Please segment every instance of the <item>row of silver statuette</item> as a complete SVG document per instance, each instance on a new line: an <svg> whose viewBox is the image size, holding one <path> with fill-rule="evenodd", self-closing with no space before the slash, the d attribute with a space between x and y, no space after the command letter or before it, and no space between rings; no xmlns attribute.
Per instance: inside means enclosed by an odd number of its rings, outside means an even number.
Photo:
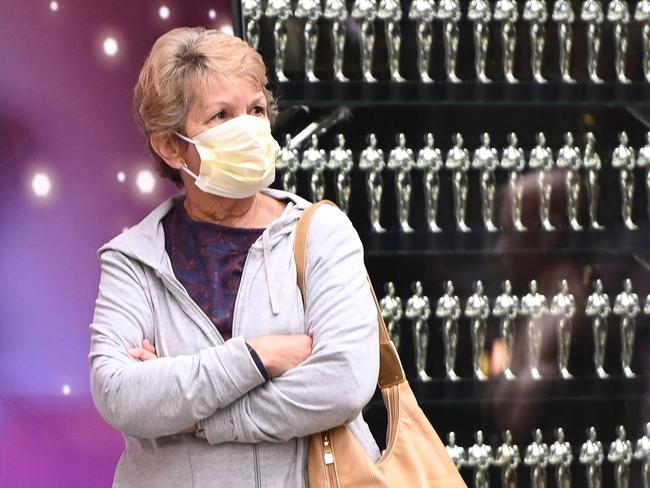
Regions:
<svg viewBox="0 0 650 488"><path fill-rule="evenodd" d="M554 430L555 441L550 446L543 441L543 432L536 428L532 433L532 442L527 446L522 460L519 448L513 441L510 430L503 431L502 442L498 447L495 454L491 446L485 443L483 432L479 430L475 434L475 443L466 450L456 443L455 432L449 432L446 446L447 452L458 468L467 467L473 469L473 488L489 488L489 468L495 465L500 471L500 486L506 488L515 488L517 484L517 468L523 462L530 470L530 487L535 488L547 487L547 465L552 468L557 488L570 488L572 484L571 467L574 461L573 446L567 441L562 427ZM602 443L598 440L595 427L589 427L586 432L587 438L576 453L579 462L585 466L587 483L590 488L599 488L603 486L615 486L619 488L629 488L632 463L635 459L641 462L641 474L645 488L650 487L650 422L645 425L644 435L638 439L635 446L627 439L624 426L620 425L616 427L615 438L611 443L606 457ZM614 480L603 485L602 464L606 460L614 465Z"/></svg>
<svg viewBox="0 0 650 488"><path fill-rule="evenodd" d="M593 229L603 229L598 220L599 190L599 177L603 162L595 148L596 138L590 131L584 135L584 150L577 146L572 132L564 133L564 144L556 153L547 145L546 136L540 132L535 135L537 144L526 154L514 132L507 135L508 144L500 151L491 146L490 134L481 134L479 147L471 154L464 146L464 138L459 132L453 136L453 145L444 156L441 150L435 147L435 137L429 132L424 137L424 146L416 152L408 147L405 134L401 133L396 136L396 146L385 156L374 133L367 136L368 145L359 155L358 168L365 173L371 226L374 231L381 232L385 230L380 223L382 194L384 190L382 173L385 168L396 173L395 186L398 218L402 232L410 232L409 215L412 187L411 170L423 171L425 208L428 230L432 232L442 231L437 222L440 179L439 174L444 168L452 173L453 203L456 228L464 233L471 230L466 221L466 207L469 185L468 173L472 169L479 172L483 226L489 233L499 230L494 219L494 202L496 190L496 170L503 170L507 175L511 203L510 214L512 228L518 231L528 230L522 221L523 186L520 179L526 168L536 172L539 198L539 215L543 230L555 230L549 219L552 193L552 182L549 172L556 168L564 171L564 189L567 199L567 222L572 230L582 230L584 224ZM296 192L296 171L300 170L310 172L310 196L315 202L323 199L325 192L324 170L336 171L336 199L343 211L348 212L351 189L349 174L355 163L352 151L347 149L344 135L338 133L336 147L328 151L319 148L318 136L312 134L310 146L301 153L291 147L291 135L286 135L285 142L276 163L282 187L288 191ZM647 190L647 210L650 219L650 132L648 132L646 144L637 151L631 146L626 132L620 132L619 145L604 157L619 174L621 200L620 205L622 222L630 231L638 228L632 218L635 188L634 169L638 167L645 171L645 183ZM587 191L588 209L588 223L580 224L578 206L583 189Z"/></svg>
<svg viewBox="0 0 650 488"><path fill-rule="evenodd" d="M559 284L557 292L549 302L546 296L540 293L535 280L529 281L529 292L520 299L512 293L512 286L509 280L502 282L502 292L491 305L480 280L473 282L474 293L466 300L464 308L451 280L443 284L444 295L436 302L435 316L442 321L442 329L446 377L453 381L460 379L455 371L460 321L463 316L470 321L472 352L472 365L475 379L483 381L488 379L481 366L485 351L488 319L492 316L499 319L499 334L505 346L503 370L506 379L514 381L515 377L511 367L518 317L525 317L528 345L529 375L536 380L541 379L539 365L544 325L551 319L557 331L558 345L557 365L563 379L573 378L568 368L572 337L572 320L577 311L575 296L570 292L567 280L562 279ZM584 312L592 321L594 345L594 365L597 376L604 378L609 375L603 370L607 340L608 318L612 313L619 318L621 334L621 368L626 377L635 377L631 367L636 331L636 318L641 312L640 298L633 290L631 279L623 281L623 290L615 297L612 309L610 297L604 292L602 283L599 279L593 282L593 293L588 297ZM388 282L384 285L385 295L380 301L380 308L391 339L398 350L401 340L401 322L404 317L411 321L417 374L418 380L426 382L432 380L426 371L430 330L429 322L432 312L431 302L424 292L421 282L417 281L412 284L413 295L407 299L404 307L402 299L397 295L394 282ZM650 293L645 300L644 313L650 316Z"/></svg>
<svg viewBox="0 0 650 488"><path fill-rule="evenodd" d="M259 0L243 0L243 11L246 23L247 38L253 47L259 48L260 21L263 16L273 19L276 73L280 81L288 80L284 72L284 60L287 43L287 20L294 17L304 22L302 35L305 47L305 71L308 81L319 81L314 72L318 33L318 19L325 19L330 26L329 41L332 45L334 78L339 81L349 80L343 73L343 55L346 37L346 19L351 16L359 26L350 33L359 36L360 58L363 80L370 82L376 81L372 69L377 22L381 23L385 31L387 58L391 80L397 82L406 81L400 73L401 21L403 15L416 24L416 36L419 79L424 82L433 82L429 70L433 37L433 21L438 19L442 24L446 79L450 82L460 82L456 72L460 31L459 23L463 17L460 0L413 0L409 12L403 12L400 0L356 0L349 13L344 0L325 0L324 8L318 0L298 0L294 11L290 0L268 0L265 8ZM569 72L572 55L573 27L577 17L586 25L586 52L577 57L586 59L589 82L601 83L598 66L601 42L612 42L602 37L602 24L607 20L612 26L614 49L614 62L617 79L620 83L630 83L625 71L628 41L628 26L632 20L642 25L643 71L646 80L650 80L650 0L642 0L637 3L633 15L625 0L610 0L605 13L600 0L584 0L577 14L569 0L556 0L550 10L545 0L527 0L520 14L517 0L498 0L492 10L489 0L471 0L465 17L472 24L474 44L474 67L476 80L484 83L491 82L485 71L491 24L497 24L503 78L511 84L518 81L513 72L518 28L527 28L530 45L529 56L533 82L546 83L541 71L547 37L546 28L550 16L556 30L558 53L557 63L561 80L566 83L575 83Z"/></svg>

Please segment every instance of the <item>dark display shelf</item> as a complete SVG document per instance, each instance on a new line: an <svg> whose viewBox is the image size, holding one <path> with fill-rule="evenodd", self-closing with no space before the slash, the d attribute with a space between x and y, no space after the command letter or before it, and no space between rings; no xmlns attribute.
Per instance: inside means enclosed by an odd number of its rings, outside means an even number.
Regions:
<svg viewBox="0 0 650 488"><path fill-rule="evenodd" d="M606 107L627 106L650 106L650 84L639 82L627 84L614 83L592 84L581 83L571 84L550 82L545 84L522 82L515 84L500 82L487 83L465 82L454 84L445 82L423 83L411 81L400 83L381 81L370 83L356 81L344 82L326 81L314 82L290 81L278 83L279 104L281 108L297 105L308 105L312 107L376 107L381 106L492 105L498 106L577 105Z"/></svg>
<svg viewBox="0 0 650 488"><path fill-rule="evenodd" d="M464 233L452 230L435 234L430 232L418 231L411 233L405 233L398 231L388 231L384 233L377 233L366 231L360 231L360 236L364 246L366 257L430 255L471 255L478 254L488 256L511 254L541 253L550 254L571 254L588 252L592 255L611 256L648 252L650 248L650 229L645 226L633 231L621 228L606 229L601 231L591 230L575 231L561 230L548 232L544 231L513 232L505 231L490 233L480 230Z"/></svg>

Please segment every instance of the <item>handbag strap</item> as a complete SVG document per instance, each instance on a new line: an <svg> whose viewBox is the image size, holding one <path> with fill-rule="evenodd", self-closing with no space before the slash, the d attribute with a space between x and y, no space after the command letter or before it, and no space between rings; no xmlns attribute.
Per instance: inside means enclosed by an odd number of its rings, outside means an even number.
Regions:
<svg viewBox="0 0 650 488"><path fill-rule="evenodd" d="M367 278L377 312L379 328L380 367L378 381L378 386L382 390L405 381L405 375L397 352L389 336L374 289L368 275ZM297 271L297 283L303 299L302 303L306 305L306 277L308 238L309 230L314 213L322 205L338 206L329 200L323 200L306 208L298 224L294 242L294 255Z"/></svg>

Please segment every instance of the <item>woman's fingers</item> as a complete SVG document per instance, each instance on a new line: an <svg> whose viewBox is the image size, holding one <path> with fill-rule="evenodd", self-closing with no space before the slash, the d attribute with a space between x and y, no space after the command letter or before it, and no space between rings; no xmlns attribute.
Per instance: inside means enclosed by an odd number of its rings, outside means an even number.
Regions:
<svg viewBox="0 0 650 488"><path fill-rule="evenodd" d="M153 353L147 350L142 347L137 347L133 348L128 348L127 350L129 355L134 358L143 361L154 359L157 359L157 356Z"/></svg>
<svg viewBox="0 0 650 488"><path fill-rule="evenodd" d="M154 354L156 354L156 351L154 347L150 342L149 340L145 338L143 341L143 347L148 351Z"/></svg>

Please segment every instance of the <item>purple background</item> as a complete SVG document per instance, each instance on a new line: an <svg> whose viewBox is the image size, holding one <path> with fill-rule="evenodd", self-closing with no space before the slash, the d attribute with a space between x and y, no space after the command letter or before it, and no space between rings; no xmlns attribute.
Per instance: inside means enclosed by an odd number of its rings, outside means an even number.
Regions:
<svg viewBox="0 0 650 488"><path fill-rule="evenodd" d="M0 486L14 487L63 486L68 487L109 486L123 443L121 436L99 417L90 398L87 356L89 344L88 329L97 292L99 265L95 252L100 245L140 219L177 189L157 177L153 192L143 194L135 183L139 170L156 170L131 114L131 93L143 60L155 39L171 27L201 25L218 28L231 25L229 0L157 1L99 0L58 0L58 10L50 9L50 0L1 0L0 7L0 174L0 303ZM36 172L46 173L53 184L48 197L36 197L31 184ZM101 45L108 35L117 40L119 50L113 58L106 55ZM158 8L168 6L169 19L161 19ZM208 17L210 8L218 12L215 20ZM125 182L119 182L116 174L124 172Z"/></svg>

